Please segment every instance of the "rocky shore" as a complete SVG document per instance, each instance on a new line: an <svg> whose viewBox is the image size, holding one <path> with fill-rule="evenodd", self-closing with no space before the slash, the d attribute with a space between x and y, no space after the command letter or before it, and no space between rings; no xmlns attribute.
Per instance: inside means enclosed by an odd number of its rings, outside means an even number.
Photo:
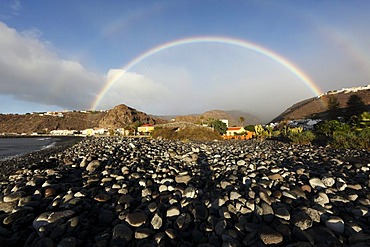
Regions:
<svg viewBox="0 0 370 247"><path fill-rule="evenodd" d="M160 140L112 138L87 138L69 148L46 154L31 161L26 159L14 166L10 175L0 181L0 246L58 246L62 247L85 246L266 246L370 246L370 155L368 151L350 150L333 150L323 147L297 146L271 141L259 142L255 141L188 143Z"/></svg>

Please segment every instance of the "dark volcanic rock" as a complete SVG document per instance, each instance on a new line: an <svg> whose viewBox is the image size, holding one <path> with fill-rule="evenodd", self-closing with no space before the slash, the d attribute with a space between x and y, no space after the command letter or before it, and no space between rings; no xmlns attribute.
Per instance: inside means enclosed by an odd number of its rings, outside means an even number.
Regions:
<svg viewBox="0 0 370 247"><path fill-rule="evenodd" d="M130 139L118 137L105 138L87 138L70 148L40 157L34 162L21 161L23 165L16 168L0 181L0 246L178 246L180 242L184 246L313 246L365 246L368 242L370 229L369 152L362 150L333 150L321 147L293 146L271 141L215 142L181 142L145 139Z"/></svg>

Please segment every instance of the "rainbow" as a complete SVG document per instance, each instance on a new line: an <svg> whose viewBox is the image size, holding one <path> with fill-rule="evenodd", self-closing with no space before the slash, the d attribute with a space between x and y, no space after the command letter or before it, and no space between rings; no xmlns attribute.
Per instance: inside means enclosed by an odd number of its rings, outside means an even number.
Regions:
<svg viewBox="0 0 370 247"><path fill-rule="evenodd" d="M202 36L198 37L195 37L180 39L168 42L155 47L146 51L132 60L128 63L122 67L122 72L117 74L115 77L106 82L100 91L97 95L90 109L96 109L106 93L110 88L122 75L141 62L147 58L162 51L179 46L191 44L204 43L217 43L236 46L244 48L265 56L271 59L281 65L287 69L304 83L312 92L316 96L321 94L321 89L299 68L294 64L287 59L271 50L268 49L260 45L244 40L233 38L213 36Z"/></svg>

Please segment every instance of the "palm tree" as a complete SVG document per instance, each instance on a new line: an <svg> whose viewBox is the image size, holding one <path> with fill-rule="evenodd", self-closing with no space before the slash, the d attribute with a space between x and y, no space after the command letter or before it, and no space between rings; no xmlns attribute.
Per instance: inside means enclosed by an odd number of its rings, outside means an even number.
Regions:
<svg viewBox="0 0 370 247"><path fill-rule="evenodd" d="M203 125L204 117L202 114L200 117L199 117L201 121L201 125Z"/></svg>
<svg viewBox="0 0 370 247"><path fill-rule="evenodd" d="M239 119L240 124L242 125L244 123L245 119L244 117L240 116Z"/></svg>

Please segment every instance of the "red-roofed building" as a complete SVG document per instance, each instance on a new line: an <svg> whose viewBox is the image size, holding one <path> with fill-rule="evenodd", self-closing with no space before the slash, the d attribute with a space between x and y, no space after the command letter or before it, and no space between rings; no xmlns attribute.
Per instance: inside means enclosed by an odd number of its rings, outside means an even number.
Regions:
<svg viewBox="0 0 370 247"><path fill-rule="evenodd" d="M137 131L140 133L149 133L153 131L154 129L154 125L150 124L145 124L143 125L139 127L138 127Z"/></svg>
<svg viewBox="0 0 370 247"><path fill-rule="evenodd" d="M229 127L228 129L227 127L226 135L229 136L234 136L236 134L240 134L246 132L244 128L242 127Z"/></svg>

